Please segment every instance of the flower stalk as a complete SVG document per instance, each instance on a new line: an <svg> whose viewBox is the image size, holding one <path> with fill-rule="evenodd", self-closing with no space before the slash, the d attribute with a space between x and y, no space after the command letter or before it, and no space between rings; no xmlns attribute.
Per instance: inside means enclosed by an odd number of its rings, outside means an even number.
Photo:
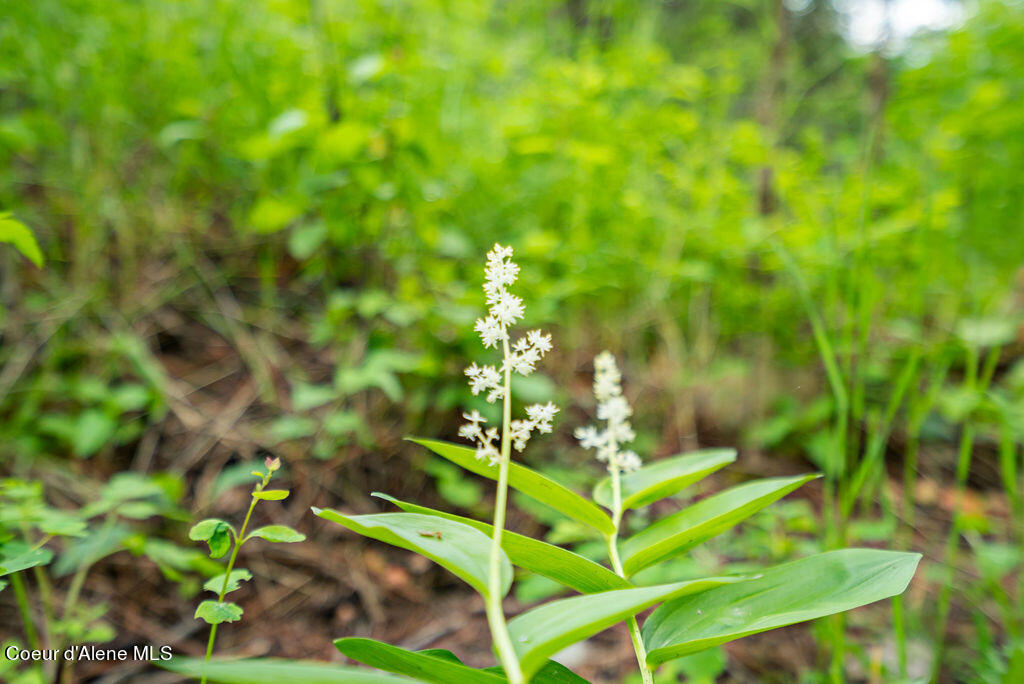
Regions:
<svg viewBox="0 0 1024 684"><path fill-rule="evenodd" d="M506 361L505 366L501 449L494 515L493 532L489 558L487 613L488 620L501 663L509 682L516 684L523 681L523 674L509 634L502 605L501 568L501 547L505 521L507 504L508 475L511 455L511 366L507 363L510 353L507 337L503 341L503 348Z"/></svg>
<svg viewBox="0 0 1024 684"><path fill-rule="evenodd" d="M622 450L620 444L634 440L635 434L628 420L632 413L632 409L622 393L621 376L614 357L611 353L604 351L595 358L594 393L598 403L597 417L608 422L604 431L591 426L576 429L575 435L583 447L596 449L598 460L606 463L611 479L613 500L612 509L613 533L607 537L607 549L612 568L622 579L627 579L622 565L617 546L617 542L623 515L622 488L621 476L623 472L632 472L640 467L641 461L635 452ZM630 616L626 621L644 684L653 684L653 675L646 663L646 648L635 616Z"/></svg>
<svg viewBox="0 0 1024 684"><path fill-rule="evenodd" d="M484 289L488 306L488 315L476 321L475 327L486 349L502 347L502 363L500 367L472 363L465 371L472 393L478 395L483 394L489 404L502 398L502 419L500 433L497 427L484 428L488 420L476 410L462 414L467 421L459 430L460 436L476 443L476 458L498 468L493 530L488 565L488 592L485 598L488 621L497 653L508 680L514 684L524 682L524 676L510 637L502 605L502 540L505 524L508 494L508 481L512 448L523 452L533 432L551 433L553 416L559 411L552 402L525 406L526 418L512 419L511 380L513 371L526 377L535 370L536 365L551 348L551 336L535 329L511 344L508 328L525 315L522 299L507 290L518 278L519 266L512 261L512 248L496 244L487 255Z"/></svg>

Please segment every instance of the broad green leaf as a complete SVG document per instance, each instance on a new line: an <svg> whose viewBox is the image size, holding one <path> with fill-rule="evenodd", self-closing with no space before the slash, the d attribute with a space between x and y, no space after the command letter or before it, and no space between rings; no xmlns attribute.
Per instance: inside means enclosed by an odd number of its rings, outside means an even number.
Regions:
<svg viewBox="0 0 1024 684"><path fill-rule="evenodd" d="M464 665L455 658L435 651L421 652L410 651L388 644L365 638L341 638L334 641L336 647L346 656L361 663L380 669L413 677L420 681L433 682L440 684L497 684L508 681L503 675L474 669Z"/></svg>
<svg viewBox="0 0 1024 684"><path fill-rule="evenodd" d="M189 538L194 541L206 541L209 546L211 558L219 558L226 554L231 546L231 538L238 536L232 526L225 521L218 519L206 519L193 526L189 532Z"/></svg>
<svg viewBox="0 0 1024 684"><path fill-rule="evenodd" d="M45 548L39 548L22 552L16 555L6 556L0 559L0 576L17 572L34 567L47 564L53 559L53 552Z"/></svg>
<svg viewBox="0 0 1024 684"><path fill-rule="evenodd" d="M568 517L588 525L607 535L614 533L614 526L610 517L591 502L562 485L539 473L513 461L509 469L509 486L557 510ZM498 468L477 459L473 448L436 440L413 438L409 440L428 448L439 455L476 474L495 480L498 475Z"/></svg>
<svg viewBox="0 0 1024 684"><path fill-rule="evenodd" d="M671 601L660 607L646 620L642 631L648 650L647 662L651 666L752 634L845 611L902 593L912 578L921 554L868 549L844 549L819 554L768 569L753 579Z"/></svg>
<svg viewBox="0 0 1024 684"><path fill-rule="evenodd" d="M282 525L270 525L255 529L246 536L245 540L255 537L258 537L273 542L300 542L306 539L306 536L289 527Z"/></svg>
<svg viewBox="0 0 1024 684"><path fill-rule="evenodd" d="M714 577L661 585L617 590L555 600L521 614L508 623L509 632L525 676L529 678L553 654L657 603L688 594L706 590L743 579L730 577Z"/></svg>
<svg viewBox="0 0 1024 684"><path fill-rule="evenodd" d="M591 593L631 587L630 583L603 566L568 550L522 535L505 530L502 535L502 546L512 564L531 570L583 593ZM389 501L405 511L435 516L463 523L481 531L489 537L493 534L493 526L473 519L444 512L402 501L381 493L372 494Z"/></svg>
<svg viewBox="0 0 1024 684"><path fill-rule="evenodd" d="M700 501L651 525L621 543L620 549L623 559L623 571L630 576L643 569L691 549L726 530L811 480L818 478L817 473L803 476L761 479L731 488Z"/></svg>
<svg viewBox="0 0 1024 684"><path fill-rule="evenodd" d="M659 460L642 467L638 471L621 475L622 499L623 510L639 508L672 495L736 460L736 450L723 448L703 450ZM612 507L612 491L610 477L605 477L595 486L593 495L595 501L609 509Z"/></svg>
<svg viewBox="0 0 1024 684"><path fill-rule="evenodd" d="M234 533L233 527L227 522L221 519L204 519L190 528L188 535L189 539L193 541L207 541L222 529L229 529Z"/></svg>
<svg viewBox="0 0 1024 684"><path fill-rule="evenodd" d="M228 578L227 586L225 593L233 592L239 588L241 582L250 580L252 577L251 573L246 569L233 569ZM208 579L203 585L204 589L219 595L224 586L225 576L226 572Z"/></svg>
<svg viewBox="0 0 1024 684"><path fill-rule="evenodd" d="M410 651L388 644L364 638L343 638L335 641L336 647L349 658L377 668L410 676L422 681L444 684L462 683L473 684L495 684L507 681L501 666L477 670L464 665L452 652L440 649L430 649L417 652ZM531 684L587 684L585 680L558 663L548 660L531 680Z"/></svg>
<svg viewBox="0 0 1024 684"><path fill-rule="evenodd" d="M8 212L0 212L0 243L9 243L38 268L43 268L43 255L31 230L20 221L16 219Z"/></svg>
<svg viewBox="0 0 1024 684"><path fill-rule="evenodd" d="M431 515L412 513L394 513L348 516L336 511L313 508L314 515L336 522L358 533L423 555L443 566L468 583L482 595L488 596L488 568L491 539L481 532L465 524ZM504 551L501 555L501 596L506 595L512 583L512 567Z"/></svg>
<svg viewBox="0 0 1024 684"><path fill-rule="evenodd" d="M200 603L195 612L194 618L203 620L212 625L221 623L238 621L241 617L243 613L242 608L236 604L229 602L220 602L212 600L207 600Z"/></svg>
<svg viewBox="0 0 1024 684"><path fill-rule="evenodd" d="M571 670L562 664L552 660L547 660L543 666L534 674L530 680L531 684L589 684L587 680L576 674ZM493 666L483 669L484 672L491 672L499 674L504 678L504 669L500 666Z"/></svg>
<svg viewBox="0 0 1024 684"><path fill-rule="evenodd" d="M287 682L306 684L402 684L413 681L401 676L363 669L313 661L289 660L269 658L248 659L231 661L213 659L205 666L202 658L174 658L165 662L155 661L156 665L185 676L197 678L202 676L205 671L209 681L224 684L281 684Z"/></svg>
<svg viewBox="0 0 1024 684"><path fill-rule="evenodd" d="M284 499L291 493L287 490L262 490L260 491L256 491L252 493L254 499L275 501Z"/></svg>

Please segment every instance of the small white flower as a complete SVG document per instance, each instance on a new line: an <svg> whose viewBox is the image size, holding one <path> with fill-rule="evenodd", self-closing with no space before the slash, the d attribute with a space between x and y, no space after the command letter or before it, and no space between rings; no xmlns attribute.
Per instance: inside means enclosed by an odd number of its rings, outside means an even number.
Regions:
<svg viewBox="0 0 1024 684"><path fill-rule="evenodd" d="M489 262L485 269L485 273L486 281L501 287L509 286L515 282L520 269L518 265L510 261L497 261Z"/></svg>
<svg viewBox="0 0 1024 684"><path fill-rule="evenodd" d="M641 461L634 451L621 451L620 445L633 441L636 435L628 419L632 414L632 408L621 392L621 376L614 357L606 350L594 358L595 371L593 388L595 396L598 401L597 414L599 420L608 421L605 431L599 431L594 427L578 428L574 433L584 448L596 448L596 457L599 461L607 463L610 471L620 470L624 472L631 472L641 467Z"/></svg>
<svg viewBox="0 0 1024 684"><path fill-rule="evenodd" d="M473 441L474 441L483 434L479 425L472 423L468 423L460 426L458 433L460 437Z"/></svg>
<svg viewBox="0 0 1024 684"><path fill-rule="evenodd" d="M487 255L488 261L499 261L509 257L510 259L513 254L513 247L504 247L497 243L496 242L491 251Z"/></svg>
<svg viewBox="0 0 1024 684"><path fill-rule="evenodd" d="M619 443L624 443L633 441L635 438L635 434L629 422L623 421L623 422L611 424L608 429L612 439Z"/></svg>
<svg viewBox="0 0 1024 684"><path fill-rule="evenodd" d="M478 366L475 362L465 369L473 395L485 394L486 401L493 403L506 397L504 374L514 372L524 376L531 374L544 354L552 348L551 337L538 330L531 331L508 347L509 327L524 316L523 300L506 289L517 280L521 268L511 260L513 249L496 244L486 257L484 291L489 311L488 315L475 321L475 329L487 349L501 346L505 354L500 368L490 365ZM518 419L510 422L508 438L516 449L522 451L534 430L544 433L552 432L552 419L559 409L551 402L544 405L537 404L527 408L528 419ZM501 455L495 443L499 439L498 427L485 429L481 425L487 421L475 410L463 415L468 422L460 427L459 435L476 443L476 458L495 464L501 461Z"/></svg>
<svg viewBox="0 0 1024 684"><path fill-rule="evenodd" d="M574 436L580 441L582 448L586 449L597 448L603 445L605 441L605 437L604 433L599 431L593 426L578 427L574 432Z"/></svg>
<svg viewBox="0 0 1024 684"><path fill-rule="evenodd" d="M627 451L619 454L619 466L623 472L632 472L637 470L643 465L638 455L632 451Z"/></svg>
<svg viewBox="0 0 1024 684"><path fill-rule="evenodd" d="M507 326L512 324L523 317L524 313L524 306L521 298L506 291L501 291L490 310L491 316L495 319L503 326Z"/></svg>
<svg viewBox="0 0 1024 684"><path fill-rule="evenodd" d="M625 398L621 396L614 396L598 405L597 415L600 420L606 420L612 423L618 423L624 421L632 414L632 410Z"/></svg>
<svg viewBox="0 0 1024 684"><path fill-rule="evenodd" d="M517 419L510 422L510 437L516 450L522 452L525 448L526 444L529 439L534 426L532 421Z"/></svg>
<svg viewBox="0 0 1024 684"><path fill-rule="evenodd" d="M477 395L486 390L493 390L499 386L501 379L499 372L494 366L485 366L479 367L474 363L465 370L465 374L470 378L470 388L473 394Z"/></svg>
<svg viewBox="0 0 1024 684"><path fill-rule="evenodd" d="M536 422L548 422L552 420L554 416L559 410L557 406L550 401L545 404L535 404L525 407L525 411L532 420Z"/></svg>
<svg viewBox="0 0 1024 684"><path fill-rule="evenodd" d="M534 348L529 348L522 352L515 352L510 355L509 360L509 366L517 373L524 376L529 376L535 369L535 365L539 359L539 355Z"/></svg>
<svg viewBox="0 0 1024 684"><path fill-rule="evenodd" d="M490 444L481 444L476 448L475 456L477 460L488 460L490 465L494 465L500 461L500 453L497 448Z"/></svg>
<svg viewBox="0 0 1024 684"><path fill-rule="evenodd" d="M527 338L530 344L542 355L551 350L552 348L551 335L542 333L540 329L531 331L527 334Z"/></svg>
<svg viewBox="0 0 1024 684"><path fill-rule="evenodd" d="M499 342L507 338L507 334L503 324L492 315L482 319L478 319L475 324L475 329L480 335L485 348L497 347Z"/></svg>

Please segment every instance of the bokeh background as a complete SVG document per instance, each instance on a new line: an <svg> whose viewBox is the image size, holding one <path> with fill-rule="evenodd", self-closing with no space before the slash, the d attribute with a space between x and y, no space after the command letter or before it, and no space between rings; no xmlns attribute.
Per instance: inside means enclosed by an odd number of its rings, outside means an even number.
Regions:
<svg viewBox="0 0 1024 684"><path fill-rule="evenodd" d="M26 578L35 612L54 611L56 639L114 644L171 644L178 653L202 653L206 633L192 616L201 580L217 571L186 535L190 520L239 512L253 462L280 455L293 497L260 515L309 533L309 542L242 552L257 578L239 594L247 616L219 634L218 652L342 660L330 643L337 636L372 635L412 648L447 647L474 664L490 663L482 606L459 582L425 561L313 522L310 504L370 513L386 508L370 490L486 516L492 488L402 440L408 434L454 439L462 408L478 406L464 383L463 366L487 358L471 328L482 309L482 256L495 241L515 247L529 326L553 331L556 348L517 396L561 405L555 434L533 441L523 460L585 492L602 473L570 436L592 417L591 358L604 348L619 356L645 460L708 446L738 446L738 465L690 493L697 496L750 476L821 470L828 475L675 565L677 576L776 562L844 543L919 550L926 557L905 599L856 611L842 624L802 625L743 640L664 668L664 681L818 682L834 650L842 649L848 681L992 682L1024 682L1024 327L1024 3L1007 0L635 0L216 0L212 2L37 0L4 3L0 18L0 209L33 231L44 258L38 268L10 245L0 245L0 461L3 540L17 536L17 501L87 520L85 536L56 538L50 581ZM618 681L633 663L625 630L611 630L563 657L594 681ZM518 499L511 527L595 553L579 530ZM171 681L137 663L82 663L62 677L81 682ZM10 589L0 594L0 639L25 640ZM554 591L544 580L524 576L510 611ZM36 682L36 674L0 660L0 680Z"/></svg>

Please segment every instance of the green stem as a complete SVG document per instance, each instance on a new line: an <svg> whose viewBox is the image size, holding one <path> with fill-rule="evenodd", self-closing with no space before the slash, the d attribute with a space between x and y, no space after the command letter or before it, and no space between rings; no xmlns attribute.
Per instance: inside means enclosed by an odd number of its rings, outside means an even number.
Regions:
<svg viewBox="0 0 1024 684"><path fill-rule="evenodd" d="M25 631L26 639L29 649L37 651L40 647L39 637L34 625L32 618L28 600L27 591L20 572L15 572L10 576L11 584L15 594L18 606L22 619Z"/></svg>
<svg viewBox="0 0 1024 684"><path fill-rule="evenodd" d="M617 548L617 540L622 518L621 483L620 472L617 464L611 463L610 467L613 489L613 519L614 531L607 539L609 557L614 570L621 578L626 579ZM642 677L643 684L653 684L653 674L646 662L646 648L635 616L630 616L627 620L627 625Z"/></svg>
<svg viewBox="0 0 1024 684"><path fill-rule="evenodd" d="M231 555L224 574L224 582L218 596L218 603L222 602L226 594L231 572L235 563L239 549L244 542L245 532L258 499L252 497L250 505L239 532L235 538ZM207 680L206 667L211 657L218 625L212 623L204 660L204 669L200 684L206 684ZM267 478L262 484L266 484Z"/></svg>
<svg viewBox="0 0 1024 684"><path fill-rule="evenodd" d="M502 538L505 522L511 446L510 424L511 420L511 376L510 351L507 335L503 341L503 349L505 358L501 456L494 514L493 533L489 559L488 582L488 594L485 598L487 618L498 655L508 681L512 684L522 684L524 677L508 631L502 605L501 561L502 549Z"/></svg>
<svg viewBox="0 0 1024 684"><path fill-rule="evenodd" d="M943 564L946 570L946 580L941 589L938 602L935 654L932 665L931 682L938 682L943 661L945 636L952 597L952 586L955 579L955 567L961 530L963 506L973 453L973 448L976 428L972 416L968 416L965 420L960 442L956 472L956 487L952 521L945 548ZM979 355L976 349L968 349L966 368L965 386L980 396L986 391L993 375L1000 352L1000 347L995 347L990 351L979 376Z"/></svg>

